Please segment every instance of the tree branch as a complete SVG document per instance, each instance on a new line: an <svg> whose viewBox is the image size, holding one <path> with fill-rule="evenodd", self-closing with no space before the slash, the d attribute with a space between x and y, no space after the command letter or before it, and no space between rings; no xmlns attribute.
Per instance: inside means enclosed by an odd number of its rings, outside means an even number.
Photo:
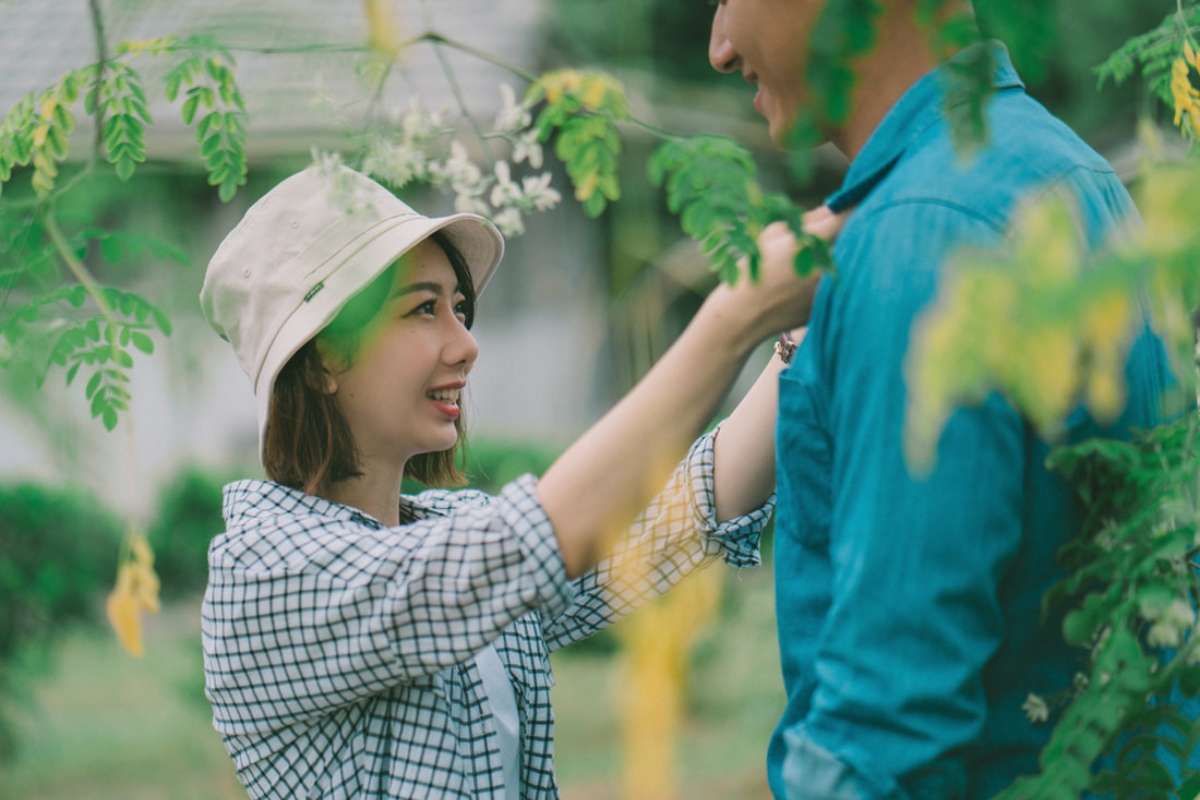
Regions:
<svg viewBox="0 0 1200 800"><path fill-rule="evenodd" d="M60 256L75 277L96 302L101 312L110 323L116 324L116 319L111 306L102 293L100 285L84 264L74 254L54 217L52 205L43 206L41 217L46 230Z"/></svg>
<svg viewBox="0 0 1200 800"><path fill-rule="evenodd" d="M93 30L97 51L97 58L95 82L96 99L94 111L95 132L92 157L94 162L100 160L103 142L103 128L104 114L100 91L103 83L106 64L108 59L105 32L103 20L99 6L99 0L89 0Z"/></svg>

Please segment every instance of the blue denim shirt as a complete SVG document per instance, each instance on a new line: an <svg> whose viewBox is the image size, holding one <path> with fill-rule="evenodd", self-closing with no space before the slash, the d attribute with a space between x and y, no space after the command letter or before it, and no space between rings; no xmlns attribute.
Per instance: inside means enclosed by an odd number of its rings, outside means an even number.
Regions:
<svg viewBox="0 0 1200 800"><path fill-rule="evenodd" d="M1112 167L1026 93L1002 46L996 48L996 94L988 106L989 142L968 162L958 156L943 112L943 72L937 69L912 87L890 111L851 166L842 188L827 201L835 211L857 205L833 249L839 275L822 279L807 336L780 382L775 558L778 627L788 705L770 743L767 770L777 798L947 799L991 797L1019 775L1033 773L1052 726L1031 724L1020 709L1028 692L1051 693L1068 685L1084 654L1063 644L1059 621L1039 622L1041 596L1061 575L1055 553L1079 527L1082 513L1067 482L1043 466L1049 447L999 394L951 416L937 451L937 468L926 480L913 479L905 467L901 447L906 398L903 370L912 322L934 297L946 258L965 246L1000 246L1024 199L1053 188L1075 198L1081 236L1093 249L1137 213ZM1160 395L1171 380L1160 343L1145 332L1134 346L1127 371L1129 401L1121 419L1103 432L1080 410L1068 420L1069 438L1128 434L1130 426L1151 427L1160 421Z"/></svg>

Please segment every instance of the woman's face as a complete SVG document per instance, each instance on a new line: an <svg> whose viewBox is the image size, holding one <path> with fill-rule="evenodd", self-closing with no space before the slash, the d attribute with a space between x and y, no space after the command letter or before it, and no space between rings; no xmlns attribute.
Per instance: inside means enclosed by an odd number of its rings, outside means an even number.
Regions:
<svg viewBox="0 0 1200 800"><path fill-rule="evenodd" d="M339 366L318 338L318 347L330 377L330 387L355 439L362 465L398 460L403 463L417 454L447 450L457 443L455 422L460 412L459 400L478 352L477 342L466 327L466 302L446 254L436 243L426 240L396 267L389 296L349 367Z"/></svg>

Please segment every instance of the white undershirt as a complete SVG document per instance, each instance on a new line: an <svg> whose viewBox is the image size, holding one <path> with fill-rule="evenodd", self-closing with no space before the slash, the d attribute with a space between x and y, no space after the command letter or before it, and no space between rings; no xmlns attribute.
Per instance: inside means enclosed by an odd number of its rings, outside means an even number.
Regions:
<svg viewBox="0 0 1200 800"><path fill-rule="evenodd" d="M519 720L515 695L511 680L494 646L490 644L476 656L476 662L495 724L503 764L504 790L501 796L510 800L516 800L521 797Z"/></svg>

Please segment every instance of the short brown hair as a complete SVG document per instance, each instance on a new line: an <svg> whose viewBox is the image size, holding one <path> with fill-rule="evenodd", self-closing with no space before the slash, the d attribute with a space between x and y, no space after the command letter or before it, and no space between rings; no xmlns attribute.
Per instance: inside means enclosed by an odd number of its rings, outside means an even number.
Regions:
<svg viewBox="0 0 1200 800"><path fill-rule="evenodd" d="M382 309L396 269L401 261L397 261L349 301L332 322L315 338L305 343L279 372L271 398L263 450L263 465L272 481L313 495L322 484L335 483L361 475L357 448L352 433L333 396L324 390L327 374L316 345L317 337L328 343L349 365L358 352L362 332ZM457 443L448 450L416 455L407 462L404 475L427 485L463 485L466 481L455 458L465 445L465 426L461 414L455 421ZM442 248L456 275L459 290L465 298L467 328L472 327L476 294L464 257L445 233L438 231L428 239Z"/></svg>

